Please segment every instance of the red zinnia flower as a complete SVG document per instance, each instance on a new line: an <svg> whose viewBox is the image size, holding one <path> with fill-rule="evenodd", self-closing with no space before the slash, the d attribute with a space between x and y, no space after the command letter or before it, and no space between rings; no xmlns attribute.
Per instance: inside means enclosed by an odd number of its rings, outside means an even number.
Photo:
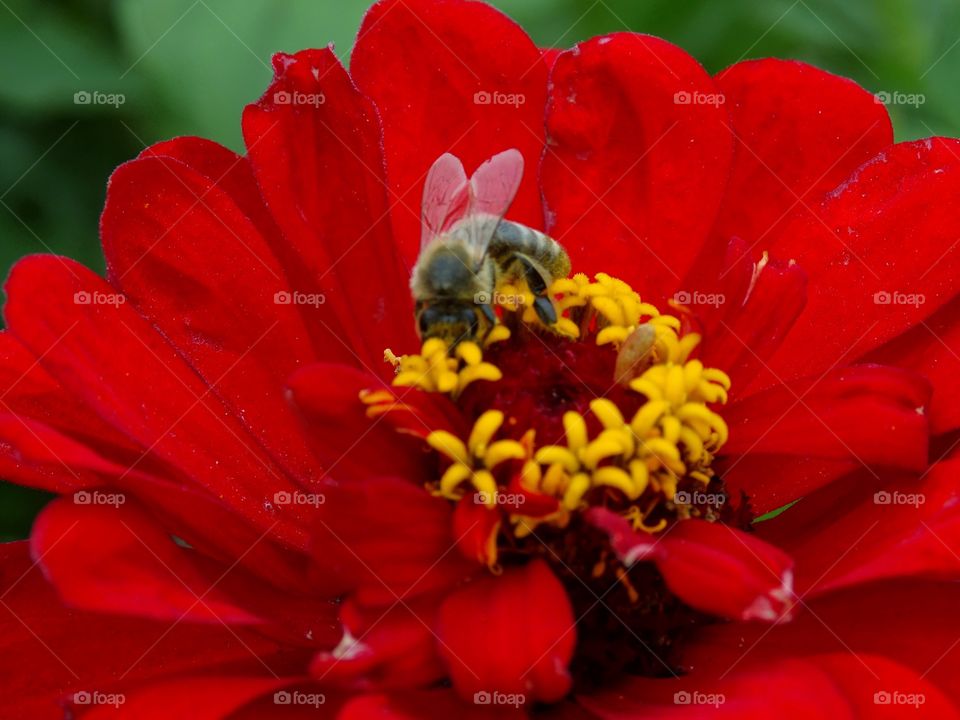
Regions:
<svg viewBox="0 0 960 720"><path fill-rule="evenodd" d="M683 51L657 38L620 32L564 52L541 51L508 19L484 4L454 0L384 0L369 11L347 73L328 49L275 57L275 83L244 114L245 158L198 137L161 142L114 172L101 224L108 280L65 258L38 256L21 260L7 281L6 330L0 337L2 476L61 494L37 519L30 541L2 547L4 711L11 717L56 716L63 705L91 717L263 717L318 705L337 717L426 717L532 709L588 717L855 716L910 702L941 718L956 714L957 511L957 459L927 467L929 434L943 451L960 421L955 398L960 143L946 138L894 145L884 107L857 85L799 63L751 60L711 77ZM526 286L505 287L500 326L482 344L417 343L408 280L420 239L419 204L428 167L450 151L470 169L510 147L522 153L527 169L507 218L549 233L567 248L576 274L549 288L561 320L548 330L526 306ZM803 497L777 518L753 525L755 517Z"/></svg>

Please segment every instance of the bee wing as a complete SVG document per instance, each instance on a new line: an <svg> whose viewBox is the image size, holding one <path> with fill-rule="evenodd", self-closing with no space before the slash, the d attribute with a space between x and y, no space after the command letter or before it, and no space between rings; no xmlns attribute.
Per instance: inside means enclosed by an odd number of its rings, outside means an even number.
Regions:
<svg viewBox="0 0 960 720"><path fill-rule="evenodd" d="M427 176L422 203L422 221L421 250L437 237L449 229L452 224L466 214L470 198L470 185L461 161L455 156L446 152L434 162Z"/></svg>
<svg viewBox="0 0 960 720"><path fill-rule="evenodd" d="M474 267L478 269L487 253L491 241L499 223L509 208L517 192L523 175L524 163L522 154L517 149L509 149L494 156L484 162L474 173L469 182L469 201L463 222L457 229L463 228L465 241L469 248Z"/></svg>

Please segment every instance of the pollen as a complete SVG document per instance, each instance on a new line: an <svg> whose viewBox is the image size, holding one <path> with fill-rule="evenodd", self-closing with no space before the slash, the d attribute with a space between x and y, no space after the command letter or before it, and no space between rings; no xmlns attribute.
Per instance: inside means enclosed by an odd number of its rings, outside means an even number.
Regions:
<svg viewBox="0 0 960 720"><path fill-rule="evenodd" d="M493 473L503 463L513 460L520 460L527 456L527 451L521 443L514 440L493 440L504 421L503 412L490 409L477 419L466 442L448 431L440 430L431 432L426 439L428 445L451 462L437 484L431 488L435 495L458 501L465 493L465 486L475 489L478 503L493 507L497 504L498 485Z"/></svg>
<svg viewBox="0 0 960 720"><path fill-rule="evenodd" d="M456 398L470 383L480 380L493 381L501 380L502 374L495 365L483 361L483 351L477 343L466 341L458 344L451 354L448 344L439 338L432 338L423 343L420 354L396 357L390 350L385 352L385 359L396 367L396 374L392 384L396 387L415 387L428 392L446 393ZM503 327L493 341L509 338L509 330Z"/></svg>
<svg viewBox="0 0 960 720"><path fill-rule="evenodd" d="M637 530L656 535L672 523L696 515L716 520L723 500L692 498L722 498L722 483L711 466L729 437L729 428L717 409L727 402L731 379L720 369L708 367L695 356L702 338L677 317L662 313L623 281L600 272L591 279L582 273L553 281L548 290L558 321L545 326L533 305L536 299L522 280L498 287L499 319L481 342L464 341L452 347L437 338L425 341L419 354L399 356L387 351L384 358L397 369L393 385L443 394L444 414L462 414L464 432L438 428L420 434L438 464L424 485L432 494L458 503L473 492L474 502L499 513L485 556L488 566L499 549L514 554L538 547L529 537L543 530L549 538L571 527L578 515L598 506L620 513ZM386 388L363 395L369 417L388 416L401 431L413 433L403 403ZM483 387L469 387L483 379Z"/></svg>

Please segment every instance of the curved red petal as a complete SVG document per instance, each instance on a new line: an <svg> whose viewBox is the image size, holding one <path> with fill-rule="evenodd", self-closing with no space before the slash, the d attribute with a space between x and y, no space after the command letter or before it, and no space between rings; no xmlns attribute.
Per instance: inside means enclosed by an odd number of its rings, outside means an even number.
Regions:
<svg viewBox="0 0 960 720"><path fill-rule="evenodd" d="M426 477L426 457L421 440L407 433L398 433L390 422L368 416L367 407L361 401L361 393L383 389L380 380L364 371L344 365L316 364L302 369L287 380L290 397L303 416L311 443L324 468L322 476L336 478L367 478L393 475L412 479ZM408 414L423 422L421 416L414 411Z"/></svg>
<svg viewBox="0 0 960 720"><path fill-rule="evenodd" d="M771 253L796 260L810 277L807 307L770 363L773 373L786 379L823 369L839 362L850 362L929 317L957 294L960 275L960 250L955 243L960 222L960 141L940 137L893 146L865 164L819 203L797 209L775 239L770 239Z"/></svg>
<svg viewBox="0 0 960 720"><path fill-rule="evenodd" d="M854 82L797 61L766 59L740 62L718 73L714 78L730 112L736 142L728 187L715 231L722 238L743 237L750 246L763 250L790 212L804 203L816 203L825 192L836 187L861 165L893 142L892 127L884 105Z"/></svg>
<svg viewBox="0 0 960 720"><path fill-rule="evenodd" d="M960 541L960 458L934 464L919 480L911 477L885 477L881 484L866 473L857 473L835 488L826 488L807 497L778 517L760 525L761 535L789 551L797 563L797 584L800 592L812 596L845 586L885 578L912 577L936 577L951 579L960 576L960 559L954 551Z"/></svg>
<svg viewBox="0 0 960 720"><path fill-rule="evenodd" d="M143 512L130 504L122 493L97 491L78 494L75 498L57 500L47 505L36 520L31 537L31 551L66 604L82 609L163 619L235 624L253 624L262 620L225 596L221 590L212 586L216 577L208 577L197 563L195 554L177 546L170 537Z"/></svg>
<svg viewBox="0 0 960 720"><path fill-rule="evenodd" d="M469 702L478 693L499 693L522 698L521 703L531 704L536 701L553 702L565 697L572 683L568 670L576 639L576 631L572 610L564 588L545 563L538 559L521 568L507 568L500 577L486 575L448 597L441 609L437 628L440 639L440 649L457 692Z"/></svg>
<svg viewBox="0 0 960 720"><path fill-rule="evenodd" d="M915 671L949 697L954 704L960 703L960 691L955 680L960 668L960 653L956 639L956 608L960 598L960 589L955 582L911 580L907 581L883 581L842 589L809 601L793 621L772 628L748 624L718 625L701 629L695 642L684 650L683 666L707 670L716 675L744 663L754 665L775 661L787 655L798 658L825 653L848 653L859 659L882 680L883 665L877 663L886 658ZM910 692L911 684L895 685L876 683L872 692L893 691Z"/></svg>
<svg viewBox="0 0 960 720"><path fill-rule="evenodd" d="M298 423L281 393L285 380L296 368L315 360L301 306L277 301L290 293L290 284L267 242L232 198L203 176L172 158L160 156L137 159L119 167L111 177L100 228L111 280L137 309L152 322L268 448L275 459L300 476L316 475L317 465L307 448Z"/></svg>
<svg viewBox="0 0 960 720"><path fill-rule="evenodd" d="M365 605L391 605L401 599L452 586L476 571L477 566L456 554L451 528L452 510L446 499L432 497L421 485L408 479L377 478L330 485L324 492L313 540L318 588L330 598L351 590L356 601Z"/></svg>
<svg viewBox="0 0 960 720"><path fill-rule="evenodd" d="M291 546L306 545L304 508L272 509L266 505L279 490L295 491L299 487L275 465L250 435L168 343L104 280L76 262L50 256L34 256L17 263L8 280L5 313L10 331L41 359L41 364L67 391L77 397L101 418L135 442L142 451L132 462L148 458L190 479L192 486L219 499L261 532L285 539Z"/></svg>
<svg viewBox="0 0 960 720"><path fill-rule="evenodd" d="M866 355L864 361L906 368L923 375L929 380L933 388L933 394L927 411L932 435L945 433L960 427L960 404L955 399L960 396L960 296L957 296L920 324Z"/></svg>
<svg viewBox="0 0 960 720"><path fill-rule="evenodd" d="M675 718L686 720L728 719L763 720L773 717L795 720L817 717L853 720L869 717L911 717L922 707L922 717L958 718L957 709L941 691L917 672L882 657L860 656L838 652L795 659L786 657L737 669L712 668L677 679L636 679L595 695L578 699L595 717L606 719Z"/></svg>
<svg viewBox="0 0 960 720"><path fill-rule="evenodd" d="M169 621L162 622L85 612L64 607L28 553L28 543L0 544L0 587L4 588L0 619L0 674L4 679L4 710L10 717L63 718L63 701L75 692L112 691L119 680L135 684L164 675L191 672L232 664L235 673L262 673L277 645L240 627L230 631L221 625L170 625Z"/></svg>
<svg viewBox="0 0 960 720"><path fill-rule="evenodd" d="M634 531L629 522L622 517L603 508L593 508L587 514L588 521L608 534L614 551L627 568L639 561L651 561L655 563L670 590L691 607L726 618L778 622L790 616L795 599L793 589L793 561L786 553L754 536L727 526L699 520L679 521L658 536Z"/></svg>
<svg viewBox="0 0 960 720"><path fill-rule="evenodd" d="M275 250L285 268L295 294L291 301L314 304L310 326L319 350L331 345L339 358L345 351L353 364L363 365L386 377L381 357L385 347L412 347L415 343L412 302L391 230L379 123L373 104L359 93L331 49L306 50L294 55L278 54L274 59L275 79L260 101L245 108L242 125L252 167L260 188L283 238Z"/></svg>
<svg viewBox="0 0 960 720"><path fill-rule="evenodd" d="M461 158L468 174L496 153L514 147L522 153L526 166L523 181L508 214L510 219L541 229L544 221L536 176L544 144L543 115L547 83L547 66L538 49L520 27L496 9L484 3L455 0L382 0L371 7L363 22L351 58L351 72L361 90L374 101L382 119L394 229L408 267L414 262L420 246L420 206L425 177L433 161L447 151Z"/></svg>
<svg viewBox="0 0 960 720"><path fill-rule="evenodd" d="M848 461L860 466L921 471L926 467L928 450L928 425L922 409L929 403L930 389L924 378L896 368L863 365L833 370L822 376L805 378L759 392L729 406L723 412L731 433L717 467L732 490L745 492L756 500L758 508L768 508L771 501L783 504L814 490L825 477L809 473L796 478L801 484L788 486L778 474L778 468L799 458L814 458L831 461ZM770 460L767 472L759 473L754 463L751 476L732 474L743 457L750 461L751 456L761 456Z"/></svg>
<svg viewBox="0 0 960 720"><path fill-rule="evenodd" d="M727 114L716 86L700 65L680 48L654 37L629 33L619 33L587 41L561 54L553 68L547 114L548 146L541 171L547 214L547 230L566 247L577 270L588 273L615 270L615 274L631 284L645 299L660 300L676 290L706 241L724 192L733 149Z"/></svg>

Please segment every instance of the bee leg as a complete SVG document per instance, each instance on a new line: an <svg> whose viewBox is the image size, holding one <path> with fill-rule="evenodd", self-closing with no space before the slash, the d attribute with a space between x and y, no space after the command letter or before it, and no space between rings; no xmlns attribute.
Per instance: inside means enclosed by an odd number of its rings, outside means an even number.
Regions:
<svg viewBox="0 0 960 720"><path fill-rule="evenodd" d="M548 326L557 323L557 317L555 309L549 298L545 296L538 296L534 301L533 307L541 321Z"/></svg>
<svg viewBox="0 0 960 720"><path fill-rule="evenodd" d="M497 322L497 318L491 305L487 304L479 304L478 307L485 317L493 327Z"/></svg>
<svg viewBox="0 0 960 720"><path fill-rule="evenodd" d="M533 307L539 319L546 325L551 325L557 323L557 314L552 302L547 295L547 284L538 270L525 258L518 255L518 259L523 266L525 278L528 286L535 297Z"/></svg>

